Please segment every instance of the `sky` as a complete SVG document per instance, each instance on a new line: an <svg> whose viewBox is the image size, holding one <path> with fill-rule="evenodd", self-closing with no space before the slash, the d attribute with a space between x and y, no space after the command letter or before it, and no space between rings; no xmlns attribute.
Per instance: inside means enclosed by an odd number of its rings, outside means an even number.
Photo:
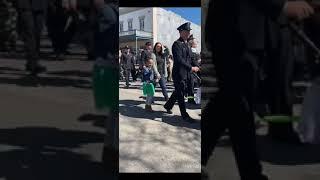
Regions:
<svg viewBox="0 0 320 180"><path fill-rule="evenodd" d="M201 25L201 8L164 8L164 9L175 12L177 14L178 14L184 18L198 25Z"/></svg>

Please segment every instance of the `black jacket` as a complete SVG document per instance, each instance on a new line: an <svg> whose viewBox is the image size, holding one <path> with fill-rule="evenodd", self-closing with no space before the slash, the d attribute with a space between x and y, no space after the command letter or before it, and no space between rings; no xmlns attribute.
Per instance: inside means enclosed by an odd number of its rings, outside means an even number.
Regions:
<svg viewBox="0 0 320 180"><path fill-rule="evenodd" d="M118 33L119 35L118 24L118 7L116 4L112 3L107 3L102 9L98 11L97 18L97 25L95 31L95 53L96 57L102 57L105 59L112 59L114 60L117 53L117 51L119 44Z"/></svg>
<svg viewBox="0 0 320 180"><path fill-rule="evenodd" d="M127 54L123 53L125 54L122 54L121 59L121 64L122 64L124 69L132 69L133 66L134 68L134 58L132 54L131 53Z"/></svg>
<svg viewBox="0 0 320 180"><path fill-rule="evenodd" d="M284 4L286 0L232 0L228 1L224 0L210 0L205 31L205 35L207 46L218 53L220 52L229 53L242 53L246 50L263 50L265 47L266 41L266 35L265 37L268 22L270 19L277 20L280 16L283 10Z"/></svg>
<svg viewBox="0 0 320 180"><path fill-rule="evenodd" d="M48 0L16 0L16 5L18 9L22 10L26 10L39 11L46 12L48 5Z"/></svg>
<svg viewBox="0 0 320 180"><path fill-rule="evenodd" d="M190 74L191 73L192 63L191 55L192 56L191 48L189 47L187 42L184 42L182 38L180 38L174 42L172 47L173 61L174 61L173 66L173 80L175 81L179 81L187 79L189 73Z"/></svg>

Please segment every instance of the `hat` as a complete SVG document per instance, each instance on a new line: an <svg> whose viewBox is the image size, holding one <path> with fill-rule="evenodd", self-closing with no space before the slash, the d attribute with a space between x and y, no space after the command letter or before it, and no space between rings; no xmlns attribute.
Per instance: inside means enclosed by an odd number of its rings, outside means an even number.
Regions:
<svg viewBox="0 0 320 180"><path fill-rule="evenodd" d="M147 46L151 46L153 44L150 42L146 42L145 45Z"/></svg>
<svg viewBox="0 0 320 180"><path fill-rule="evenodd" d="M185 30L188 31L192 30L190 27L191 23L190 22L186 22L188 23L185 23L178 27L177 30L181 31Z"/></svg>

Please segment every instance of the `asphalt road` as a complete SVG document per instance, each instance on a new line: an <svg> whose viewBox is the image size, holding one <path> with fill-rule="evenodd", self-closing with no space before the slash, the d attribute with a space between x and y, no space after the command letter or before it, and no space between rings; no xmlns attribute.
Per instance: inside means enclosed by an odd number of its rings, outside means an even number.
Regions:
<svg viewBox="0 0 320 180"><path fill-rule="evenodd" d="M10 59L0 58L0 153L0 179L9 180L28 179L32 180L83 179L106 179L108 176L104 171L101 161L104 138L103 113L97 113L94 108L91 86L91 74L92 62L86 61L82 56L67 57L67 61L59 61L47 60L40 62L48 67L48 73L40 74L38 79L29 78L24 71L24 67L25 61L21 59Z"/></svg>

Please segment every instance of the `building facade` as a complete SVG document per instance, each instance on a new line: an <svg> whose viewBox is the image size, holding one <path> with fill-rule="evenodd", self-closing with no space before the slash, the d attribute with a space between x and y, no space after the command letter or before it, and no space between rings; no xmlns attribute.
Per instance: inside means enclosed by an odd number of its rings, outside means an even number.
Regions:
<svg viewBox="0 0 320 180"><path fill-rule="evenodd" d="M127 45L131 48L136 51L144 48L144 44L149 41L153 43L160 42L165 45L171 48L174 41L178 39L180 33L177 31L177 27L184 23L189 21L179 15L171 11L161 8L120 8L119 27L119 44L121 48ZM198 43L197 49L199 53L201 49L201 27L196 24L191 22L191 27L192 29L191 34L197 39Z"/></svg>

